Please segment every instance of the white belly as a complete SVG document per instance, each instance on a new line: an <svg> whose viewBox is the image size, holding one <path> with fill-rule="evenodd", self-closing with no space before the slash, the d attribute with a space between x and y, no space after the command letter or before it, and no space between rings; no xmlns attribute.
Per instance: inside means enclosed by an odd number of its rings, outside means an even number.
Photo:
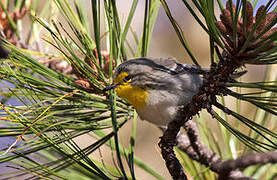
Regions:
<svg viewBox="0 0 277 180"><path fill-rule="evenodd" d="M173 95L166 92L162 92L157 93L153 92L156 90L153 90L148 101L147 106L137 111L139 115L142 120L146 120L157 125L162 126L166 126L175 116L175 114L179 99L177 96Z"/></svg>

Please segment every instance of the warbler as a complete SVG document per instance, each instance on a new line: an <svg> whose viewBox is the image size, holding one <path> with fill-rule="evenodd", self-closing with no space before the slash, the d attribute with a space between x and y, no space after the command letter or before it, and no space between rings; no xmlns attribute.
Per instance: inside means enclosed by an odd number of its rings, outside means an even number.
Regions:
<svg viewBox="0 0 277 180"><path fill-rule="evenodd" d="M136 110L139 116L142 120L146 120L159 126L166 126L169 122L173 120L177 112L178 107L186 104L190 102L192 98L198 91L203 82L203 79L199 73L199 68L193 65L180 64L171 58L159 58L155 59L145 58L139 58L137 59L127 60L118 66L115 71L113 78L113 84L105 88L105 90L115 89L118 96L128 101ZM206 72L208 70L202 70L202 72Z"/></svg>

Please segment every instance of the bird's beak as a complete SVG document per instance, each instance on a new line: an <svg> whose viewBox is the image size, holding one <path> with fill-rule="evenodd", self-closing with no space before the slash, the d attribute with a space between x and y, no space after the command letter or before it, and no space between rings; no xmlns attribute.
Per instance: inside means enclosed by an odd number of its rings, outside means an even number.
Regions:
<svg viewBox="0 0 277 180"><path fill-rule="evenodd" d="M105 92L112 89L116 88L118 85L119 84L112 84L103 89L104 93Z"/></svg>

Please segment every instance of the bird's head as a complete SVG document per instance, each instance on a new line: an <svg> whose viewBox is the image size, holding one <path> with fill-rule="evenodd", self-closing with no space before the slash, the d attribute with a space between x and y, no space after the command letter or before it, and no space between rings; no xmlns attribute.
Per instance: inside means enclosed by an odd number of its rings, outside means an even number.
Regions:
<svg viewBox="0 0 277 180"><path fill-rule="evenodd" d="M113 80L112 84L105 88L105 90L115 89L117 95L126 100L133 105L136 109L143 108L146 102L149 89L156 87L155 84L159 84L163 83L161 81L163 73L168 73L170 70L148 58L139 58L137 59L129 60L124 62L118 66L114 74Z"/></svg>

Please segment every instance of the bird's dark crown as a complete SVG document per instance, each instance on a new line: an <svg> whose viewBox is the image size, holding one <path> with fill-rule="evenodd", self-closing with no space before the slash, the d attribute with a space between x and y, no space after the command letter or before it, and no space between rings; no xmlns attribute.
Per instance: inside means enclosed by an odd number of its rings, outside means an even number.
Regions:
<svg viewBox="0 0 277 180"><path fill-rule="evenodd" d="M138 74L142 72L138 72L141 71L142 71L148 68L148 69L155 70L159 70L161 71L170 73L175 74L175 72L164 66L156 63L156 62L148 58L136 58L138 59L134 59L128 60L124 62L118 66L115 72L114 77L116 77L120 74L124 72L126 72L129 74L136 72Z"/></svg>

